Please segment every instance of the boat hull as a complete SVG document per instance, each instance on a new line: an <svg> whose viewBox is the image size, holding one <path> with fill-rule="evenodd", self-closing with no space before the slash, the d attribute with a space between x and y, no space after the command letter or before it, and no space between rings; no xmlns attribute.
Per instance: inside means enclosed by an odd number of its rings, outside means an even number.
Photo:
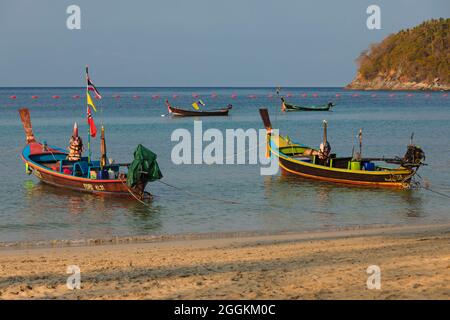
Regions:
<svg viewBox="0 0 450 320"><path fill-rule="evenodd" d="M285 111L289 112L302 111L328 111L332 108L330 107L313 107L309 108L307 107L293 106L289 106L291 107L286 107Z"/></svg>
<svg viewBox="0 0 450 320"><path fill-rule="evenodd" d="M407 188L413 175L413 172L406 170L400 170L373 172L366 172L361 169L359 173L353 170L339 170L322 166L314 165L309 165L300 163L287 158L279 157L279 163L280 167L284 173L290 174L312 179L337 183L359 185L401 188Z"/></svg>
<svg viewBox="0 0 450 320"><path fill-rule="evenodd" d="M286 103L284 99L282 99L281 106L281 110L284 111L288 112L303 111L330 111L331 109L334 105L330 103L326 105L314 106L300 106L287 103Z"/></svg>
<svg viewBox="0 0 450 320"><path fill-rule="evenodd" d="M169 107L169 109L170 113L174 116L181 117L185 117L206 116L228 116L228 115L230 108L227 108L209 111L194 111L177 108L173 107Z"/></svg>
<svg viewBox="0 0 450 320"><path fill-rule="evenodd" d="M27 165L32 174L38 178L42 182L53 186L76 191L104 195L108 195L126 197L134 197L142 195L145 188L145 186L138 186L133 188L129 188L124 180L117 179L115 180L98 180L76 177L56 172L50 169L45 168L33 162L23 159Z"/></svg>

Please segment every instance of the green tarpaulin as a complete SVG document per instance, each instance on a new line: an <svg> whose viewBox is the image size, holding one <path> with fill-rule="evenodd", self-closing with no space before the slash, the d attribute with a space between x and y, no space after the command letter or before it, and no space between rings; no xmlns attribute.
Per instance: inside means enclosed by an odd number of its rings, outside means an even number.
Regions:
<svg viewBox="0 0 450 320"><path fill-rule="evenodd" d="M157 155L151 151L140 144L139 144L136 149L134 153L134 159L128 168L127 183L128 187L134 187L139 181L148 182L154 181L163 177L156 160Z"/></svg>

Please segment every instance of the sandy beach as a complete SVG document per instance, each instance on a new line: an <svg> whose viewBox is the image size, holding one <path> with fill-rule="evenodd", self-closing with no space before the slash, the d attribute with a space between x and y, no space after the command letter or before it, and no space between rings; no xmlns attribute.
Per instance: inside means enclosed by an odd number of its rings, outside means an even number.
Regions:
<svg viewBox="0 0 450 320"><path fill-rule="evenodd" d="M309 233L291 233L237 238L233 237L214 239L180 239L141 243L53 248L14 249L4 248L0 250L0 299L219 299L450 299L450 225L443 226L397 227ZM66 285L68 265L78 265L81 271L81 290L69 290ZM381 270L381 289L368 289L366 283L369 276L366 272L369 265L378 265Z"/></svg>

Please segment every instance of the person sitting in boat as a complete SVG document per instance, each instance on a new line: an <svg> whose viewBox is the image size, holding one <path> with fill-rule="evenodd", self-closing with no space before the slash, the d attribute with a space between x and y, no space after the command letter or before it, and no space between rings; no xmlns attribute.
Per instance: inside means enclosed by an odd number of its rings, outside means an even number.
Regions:
<svg viewBox="0 0 450 320"><path fill-rule="evenodd" d="M78 161L81 159L83 148L83 143L81 137L78 136L78 129L77 124L75 121L72 137L70 138L69 147L69 153L67 157L68 161Z"/></svg>

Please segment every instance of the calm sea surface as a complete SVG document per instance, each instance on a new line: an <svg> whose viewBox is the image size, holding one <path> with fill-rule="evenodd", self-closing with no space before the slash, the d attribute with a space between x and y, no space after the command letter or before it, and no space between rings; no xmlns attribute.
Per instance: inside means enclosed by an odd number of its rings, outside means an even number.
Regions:
<svg viewBox="0 0 450 320"><path fill-rule="evenodd" d="M146 188L156 196L149 208L137 202L63 191L40 183L35 177L26 175L20 156L24 143L24 135L17 109L25 106L30 108L34 132L38 139L63 148L67 147L74 121L79 122L81 135L86 138L85 108L82 88L0 88L0 176L0 241L31 241L35 240L95 238L115 236L231 231L260 231L309 230L372 225L437 223L450 222L450 199L424 190L398 190L349 187L277 176L260 176L258 165L176 165L171 162L171 150L176 143L170 140L171 133L178 128L185 128L193 132L193 118L176 119L160 116L167 112L164 101L168 96L175 104L188 107L195 100L191 94L196 93L208 106L217 107L232 103L233 107L229 117L203 118L203 129L262 128L257 108L264 106L269 107L273 125L296 141L315 146L321 142L323 118L329 122L329 138L333 151L341 155L349 155L358 130L362 127L364 131L363 153L367 156L392 156L404 154L411 132L415 132L415 142L423 147L426 153L428 166L421 169L420 174L434 190L450 195L450 99L439 92L427 94L414 91L412 97L402 91L391 97L389 92L355 92L350 92L335 88L290 88L283 91L294 95L288 101L303 103L324 103L333 100L337 105L333 112L319 113L280 113L278 99L268 97L274 90L266 88L100 88L104 98L97 102L98 112L93 115L98 127L104 122L106 130L108 156L119 162L131 161L134 149L140 142L158 154L158 160L166 182L184 190L180 191L157 182L151 184ZM99 138L92 141L93 154L99 156ZM211 198L235 201L234 205ZM80 95L82 99L72 99L73 95ZM152 95L160 95L159 99L152 99ZM18 99L10 99L10 95L16 95ZM121 95L119 100L112 95ZM40 98L31 99L34 94Z"/></svg>

